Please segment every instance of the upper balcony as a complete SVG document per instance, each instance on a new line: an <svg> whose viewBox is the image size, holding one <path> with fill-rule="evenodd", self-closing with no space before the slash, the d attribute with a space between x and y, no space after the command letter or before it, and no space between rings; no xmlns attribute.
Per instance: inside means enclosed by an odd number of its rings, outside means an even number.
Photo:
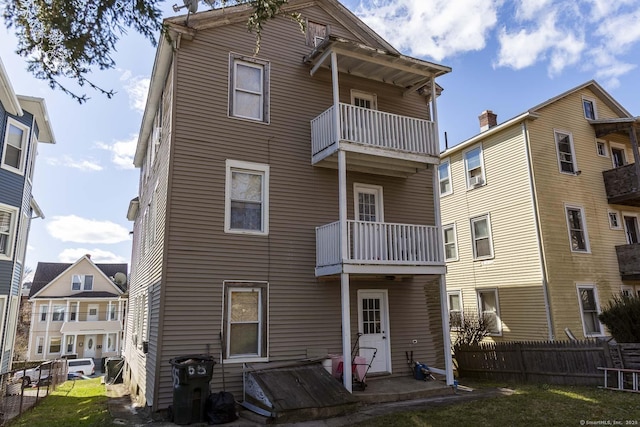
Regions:
<svg viewBox="0 0 640 427"><path fill-rule="evenodd" d="M640 185L638 179L638 174L636 170L636 164L630 164L610 170L603 172L605 188L609 204L616 204L640 207Z"/></svg>
<svg viewBox="0 0 640 427"><path fill-rule="evenodd" d="M627 244L625 245L616 246L616 250L620 272L622 280L640 280L640 244Z"/></svg>
<svg viewBox="0 0 640 427"><path fill-rule="evenodd" d="M434 122L355 106L349 104L339 103L339 138L336 142L335 119L335 105L329 108L311 121L312 164L324 167L337 168L337 153L340 148L347 153L346 160L347 170L394 176L406 177L426 168L427 163L437 164L439 160L439 149L436 136L436 127Z"/></svg>
<svg viewBox="0 0 640 427"><path fill-rule="evenodd" d="M316 277L343 273L360 274L397 275L418 275L445 274L446 269L441 241L441 231L439 227L418 225L357 221L347 220L347 242L348 252L345 257L341 257L340 222L335 222L316 228Z"/></svg>

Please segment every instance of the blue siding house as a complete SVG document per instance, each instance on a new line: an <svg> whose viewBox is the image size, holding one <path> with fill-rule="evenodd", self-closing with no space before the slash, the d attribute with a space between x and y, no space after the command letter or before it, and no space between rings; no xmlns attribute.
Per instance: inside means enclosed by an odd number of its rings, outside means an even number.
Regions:
<svg viewBox="0 0 640 427"><path fill-rule="evenodd" d="M44 217L32 195L32 183L38 143L55 143L44 99L25 96L16 95L0 59L0 374L10 370L20 301L20 294L30 222L33 218Z"/></svg>

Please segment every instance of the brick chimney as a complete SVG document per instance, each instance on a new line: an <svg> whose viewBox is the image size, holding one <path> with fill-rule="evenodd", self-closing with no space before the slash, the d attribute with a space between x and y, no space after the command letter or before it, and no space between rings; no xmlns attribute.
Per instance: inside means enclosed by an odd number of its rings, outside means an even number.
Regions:
<svg viewBox="0 0 640 427"><path fill-rule="evenodd" d="M478 118L480 123L480 131L483 132L497 125L497 115L490 110L484 110Z"/></svg>

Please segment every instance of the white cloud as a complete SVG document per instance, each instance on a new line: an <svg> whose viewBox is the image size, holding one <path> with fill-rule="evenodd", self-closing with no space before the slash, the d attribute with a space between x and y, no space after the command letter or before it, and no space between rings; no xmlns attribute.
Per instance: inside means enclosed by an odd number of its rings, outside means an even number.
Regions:
<svg viewBox="0 0 640 427"><path fill-rule="evenodd" d="M96 263L128 263L129 261L123 257L115 254L111 252L98 249L74 248L73 249L69 248L62 251L58 256L59 262L69 263L73 263L82 257L87 254L91 254L91 260Z"/></svg>
<svg viewBox="0 0 640 427"><path fill-rule="evenodd" d="M430 57L437 61L468 51L484 49L489 31L497 24L497 9L501 1L497 0L467 0L460 2L445 0L384 0L378 1L362 2L354 12L394 47L413 56Z"/></svg>
<svg viewBox="0 0 640 427"><path fill-rule="evenodd" d="M104 168L96 160L80 159L73 159L71 156L65 155L60 157L50 157L45 160L47 164L54 166L60 166L72 168L77 169L83 171L100 171Z"/></svg>
<svg viewBox="0 0 640 427"><path fill-rule="evenodd" d="M82 218L75 215L70 215L66 216L57 216L52 218L48 223L46 227L50 235L55 238L64 242L90 243L97 244L111 244L123 242L129 240L129 231L124 227L110 221L102 221L91 219Z"/></svg>
<svg viewBox="0 0 640 427"><path fill-rule="evenodd" d="M125 82L124 88L129 97L129 104L131 108L143 114L145 107L151 78L142 76L132 76L130 71L126 70L122 75L120 80Z"/></svg>
<svg viewBox="0 0 640 427"><path fill-rule="evenodd" d="M109 151L112 153L112 162L122 169L134 169L133 160L135 153L138 137L137 135L131 135L129 139L117 141L111 144L107 144L99 142L95 145L101 149Z"/></svg>

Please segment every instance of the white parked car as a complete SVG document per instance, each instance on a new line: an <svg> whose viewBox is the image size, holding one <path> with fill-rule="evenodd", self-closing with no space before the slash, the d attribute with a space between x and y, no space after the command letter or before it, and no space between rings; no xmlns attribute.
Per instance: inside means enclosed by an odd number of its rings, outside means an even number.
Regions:
<svg viewBox="0 0 640 427"><path fill-rule="evenodd" d="M68 375L80 375L87 376L95 374L95 365L93 359L89 358L82 358L78 359L68 359Z"/></svg>
<svg viewBox="0 0 640 427"><path fill-rule="evenodd" d="M50 362L46 362L41 365L34 368L29 369L25 370L19 370L15 372L13 378L13 382L21 382L24 387L30 386L33 383L38 383L42 384L49 379L51 364Z"/></svg>

